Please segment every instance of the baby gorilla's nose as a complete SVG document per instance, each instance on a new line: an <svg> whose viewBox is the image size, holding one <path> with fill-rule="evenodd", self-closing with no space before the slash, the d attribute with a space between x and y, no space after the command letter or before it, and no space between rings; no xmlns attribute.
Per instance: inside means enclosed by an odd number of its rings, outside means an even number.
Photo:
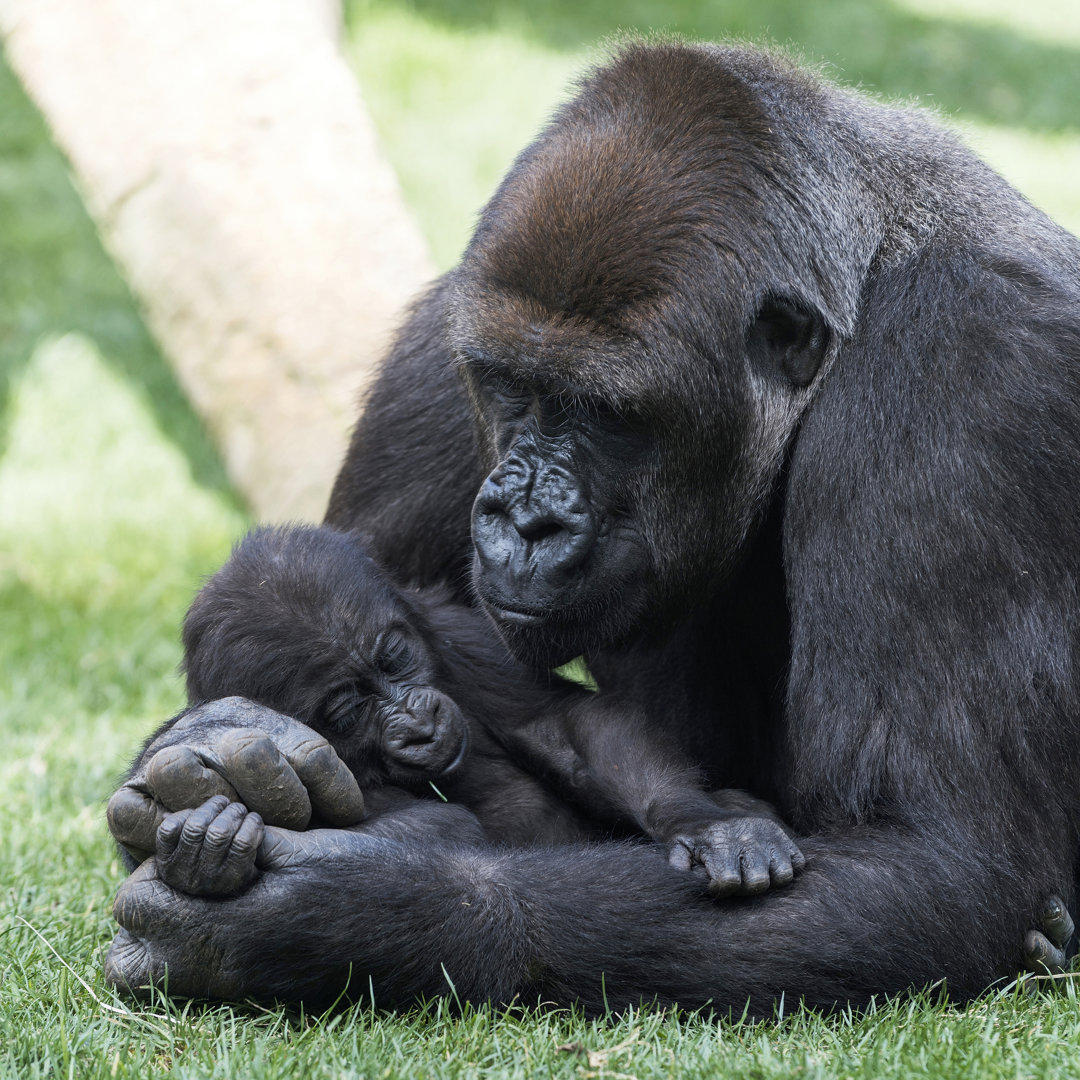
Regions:
<svg viewBox="0 0 1080 1080"><path fill-rule="evenodd" d="M415 747L436 741L437 731L434 717L429 714L418 714L410 712L396 714L386 726L386 737L387 747L399 750L409 747Z"/></svg>

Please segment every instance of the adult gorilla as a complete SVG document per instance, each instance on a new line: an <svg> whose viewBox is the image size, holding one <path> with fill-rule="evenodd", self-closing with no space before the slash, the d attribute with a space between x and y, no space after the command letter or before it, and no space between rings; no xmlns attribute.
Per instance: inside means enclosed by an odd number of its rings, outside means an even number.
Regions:
<svg viewBox="0 0 1080 1080"><path fill-rule="evenodd" d="M716 903L647 844L510 851L400 842L357 832L268 830L259 881L237 900L208 901L170 892L146 864L120 891L109 978L133 985L167 975L172 992L293 996L336 990L349 972L382 1003L445 991L447 974L462 997L621 1004L642 998L768 1011L779 994L822 1006L946 978L961 997L1020 967L1024 931L1049 893L1072 899L1080 822L1080 544L1080 246L956 143L916 115L877 106L759 52L673 45L631 46L593 75L517 162L488 206L460 267L437 284L406 324L357 433L330 504L329 524L365 531L391 564L423 581L458 577L468 555L467 509L474 497L475 590L516 653L550 665L583 652L602 685L616 686L694 748L711 782L771 797L806 835L807 870L792 886L755 899ZM221 773L233 766L209 729L183 736Z"/></svg>

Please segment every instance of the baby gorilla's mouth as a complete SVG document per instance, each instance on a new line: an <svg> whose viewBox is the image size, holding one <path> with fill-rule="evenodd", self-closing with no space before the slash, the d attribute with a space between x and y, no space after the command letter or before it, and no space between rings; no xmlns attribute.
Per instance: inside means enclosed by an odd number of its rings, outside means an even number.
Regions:
<svg viewBox="0 0 1080 1080"><path fill-rule="evenodd" d="M432 778L448 774L459 766L468 750L468 727L456 703L440 692L428 689L410 694L399 709L387 721L383 730L383 745L391 770L404 767L410 777Z"/></svg>

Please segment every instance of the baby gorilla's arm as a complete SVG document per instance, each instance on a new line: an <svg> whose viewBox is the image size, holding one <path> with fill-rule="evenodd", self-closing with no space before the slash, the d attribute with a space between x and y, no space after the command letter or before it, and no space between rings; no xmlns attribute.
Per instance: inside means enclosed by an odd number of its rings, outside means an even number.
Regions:
<svg viewBox="0 0 1080 1080"><path fill-rule="evenodd" d="M806 860L795 839L769 804L741 792L726 790L706 794L686 755L650 728L645 715L614 697L599 693L564 697L563 707L541 711L509 729L493 727L493 733L509 747L511 753L545 779L563 795L597 819L628 821L643 833L668 847L671 865L679 869L704 871L712 896L752 895L790 883L804 868Z"/></svg>
<svg viewBox="0 0 1080 1080"><path fill-rule="evenodd" d="M196 896L218 897L238 895L246 889L258 875L255 865L256 856L265 832L263 820L257 813L249 812L245 806L220 795L208 800L198 807L169 814L163 820L157 832L156 853L159 877L172 888Z"/></svg>

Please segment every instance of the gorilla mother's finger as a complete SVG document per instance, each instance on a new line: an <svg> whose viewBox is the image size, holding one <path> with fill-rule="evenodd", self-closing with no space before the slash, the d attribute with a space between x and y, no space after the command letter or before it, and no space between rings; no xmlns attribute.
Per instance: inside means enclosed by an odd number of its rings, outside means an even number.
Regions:
<svg viewBox="0 0 1080 1080"><path fill-rule="evenodd" d="M106 955L104 964L106 981L109 986L130 996L142 999L150 996L153 979L150 968L150 952L148 943L121 927L114 938Z"/></svg>
<svg viewBox="0 0 1080 1080"><path fill-rule="evenodd" d="M258 813L265 822L289 829L304 830L311 820L312 803L303 779L276 743L281 740L290 749L292 740L280 734L273 738L258 729L236 728L222 732L215 748L216 766L235 788L234 801L242 802L250 811Z"/></svg>
<svg viewBox="0 0 1080 1080"><path fill-rule="evenodd" d="M113 915L120 926L136 935L144 935L156 924L158 913L169 908L173 891L159 879L156 859L148 857L121 885L114 899Z"/></svg>
<svg viewBox="0 0 1080 1080"><path fill-rule="evenodd" d="M198 807L214 796L225 796L228 801L236 801L236 792L221 773L207 764L206 757L188 745L176 744L157 751L146 766L146 781L155 798L168 810L175 811Z"/></svg>
<svg viewBox="0 0 1080 1080"><path fill-rule="evenodd" d="M267 823L292 828L304 828L301 817L313 807L324 823L342 828L364 818L364 801L354 777L329 744L307 726L290 717L241 697L228 697L193 707L171 724L160 736L174 749L175 759L165 758L169 768L161 770L171 798L182 803L168 809L184 809L197 806L213 795L223 794L259 813ZM269 738L279 750L276 756L263 744L248 741L252 738ZM306 790L305 798L297 797L295 777ZM214 773L230 783L231 791L219 786ZM264 790L264 782L281 790ZM155 795L159 794L154 784L148 784ZM283 767L279 756L283 755L288 765ZM181 751L194 753L194 761Z"/></svg>
<svg viewBox="0 0 1080 1080"><path fill-rule="evenodd" d="M1025 969L1039 975L1059 974L1065 970L1067 960L1064 950L1057 947L1040 931L1032 930L1025 936L1024 947L1024 963Z"/></svg>
<svg viewBox="0 0 1080 1080"><path fill-rule="evenodd" d="M157 830L164 817L164 810L149 793L130 785L124 785L115 792L109 801L106 813L108 826L114 838L138 858L145 858L155 850Z"/></svg>
<svg viewBox="0 0 1080 1080"><path fill-rule="evenodd" d="M669 865L678 870L689 872L694 867L692 852L687 842L677 839L669 846L668 859Z"/></svg>
<svg viewBox="0 0 1080 1080"><path fill-rule="evenodd" d="M1050 896L1040 914L1040 929L1055 947L1062 950L1067 950L1073 936L1075 928L1073 920L1063 901L1058 896Z"/></svg>
<svg viewBox="0 0 1080 1080"><path fill-rule="evenodd" d="M277 745L304 785L312 807L325 824L340 828L360 822L365 814L364 799L354 776L329 743L312 730L299 724L277 736ZM249 803L249 809L258 809Z"/></svg>

